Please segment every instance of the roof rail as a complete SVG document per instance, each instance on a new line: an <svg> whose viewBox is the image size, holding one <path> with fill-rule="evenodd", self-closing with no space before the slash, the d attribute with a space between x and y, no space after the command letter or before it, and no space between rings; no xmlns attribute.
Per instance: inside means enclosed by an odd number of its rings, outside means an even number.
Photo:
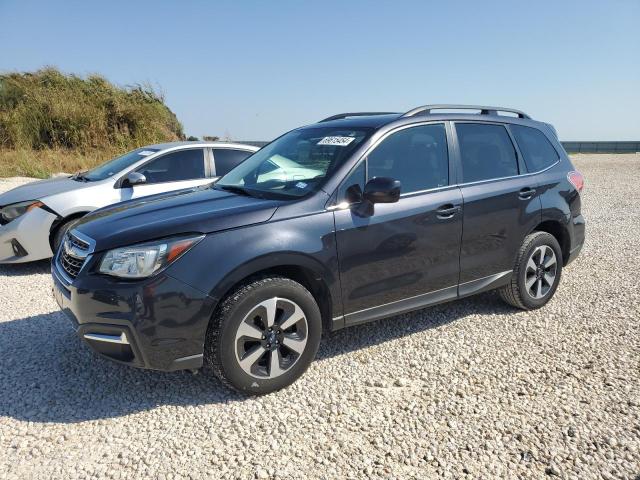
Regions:
<svg viewBox="0 0 640 480"><path fill-rule="evenodd" d="M417 107L403 114L400 118L409 117L421 114L430 114L432 110L444 110L442 109L453 110L463 109L466 110L480 110L480 114L487 115L496 115L500 112L507 112L516 114L520 118L530 119L531 117L525 113L519 110L509 108L501 107L482 106L474 105L441 104L440 104L436 104L432 105L428 105Z"/></svg>
<svg viewBox="0 0 640 480"><path fill-rule="evenodd" d="M350 113L343 113L334 115L326 118L317 123L326 122L339 119L343 119L349 117L367 116L382 115L392 114L398 112L354 112Z"/></svg>

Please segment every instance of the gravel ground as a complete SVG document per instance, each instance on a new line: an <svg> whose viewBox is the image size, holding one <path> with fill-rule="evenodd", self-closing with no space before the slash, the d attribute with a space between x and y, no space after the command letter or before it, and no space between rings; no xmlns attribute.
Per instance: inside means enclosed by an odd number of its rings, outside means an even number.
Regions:
<svg viewBox="0 0 640 480"><path fill-rule="evenodd" d="M338 332L324 339L317 359L303 378L286 390L260 398L244 398L225 389L205 374L147 372L119 366L96 357L75 337L50 295L48 263L0 268L0 478L203 478L437 478L640 478L640 189L640 155L584 155L573 158L587 179L582 208L588 222L588 238L580 258L565 271L560 288L549 306L534 312L520 312L506 306L492 293ZM0 181L0 191L16 184Z"/></svg>

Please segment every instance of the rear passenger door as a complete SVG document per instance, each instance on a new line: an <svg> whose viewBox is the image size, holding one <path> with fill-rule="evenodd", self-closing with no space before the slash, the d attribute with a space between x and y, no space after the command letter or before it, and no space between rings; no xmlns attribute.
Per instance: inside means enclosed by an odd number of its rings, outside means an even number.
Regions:
<svg viewBox="0 0 640 480"><path fill-rule="evenodd" d="M527 175L520 155L505 125L492 123L454 122L457 140L459 181L463 199L463 230L460 260L460 295L465 295L489 286L510 274L513 268L516 254L525 236L539 223L541 206L535 176Z"/></svg>
<svg viewBox="0 0 640 480"><path fill-rule="evenodd" d="M213 148L214 168L213 177L221 177L227 174L231 170L241 163L254 152L245 150L230 148Z"/></svg>

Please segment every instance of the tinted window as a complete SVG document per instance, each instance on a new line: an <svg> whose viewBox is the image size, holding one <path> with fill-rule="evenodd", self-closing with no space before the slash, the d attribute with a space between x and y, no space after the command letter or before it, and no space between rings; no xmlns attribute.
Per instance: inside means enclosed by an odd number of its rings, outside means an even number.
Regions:
<svg viewBox="0 0 640 480"><path fill-rule="evenodd" d="M445 128L443 124L418 126L404 129L391 135L381 142L368 156L368 178L381 177L390 177L400 181L402 194L448 185L448 155Z"/></svg>
<svg viewBox="0 0 640 480"><path fill-rule="evenodd" d="M214 158L216 170L216 176L222 176L227 174L232 169L243 161L254 152L231 149L214 149Z"/></svg>
<svg viewBox="0 0 640 480"><path fill-rule="evenodd" d="M192 149L190 150L181 150L161 156L140 167L137 171L146 176L147 183L158 183L205 178L204 161L203 149Z"/></svg>
<svg viewBox="0 0 640 480"><path fill-rule="evenodd" d="M463 123L456 123L456 129L459 142L462 165L463 182L469 182L513 176L518 174L518 164L515 149L505 128L500 125L494 125Z"/></svg>
<svg viewBox="0 0 640 480"><path fill-rule="evenodd" d="M529 172L534 172L542 170L556 162L559 158L558 154L544 134L537 129L518 125L511 125L510 128L513 133Z"/></svg>

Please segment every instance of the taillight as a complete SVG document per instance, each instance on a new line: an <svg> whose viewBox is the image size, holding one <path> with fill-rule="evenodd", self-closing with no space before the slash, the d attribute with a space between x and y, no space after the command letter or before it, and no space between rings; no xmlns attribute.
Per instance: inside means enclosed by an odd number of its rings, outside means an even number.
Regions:
<svg viewBox="0 0 640 480"><path fill-rule="evenodd" d="M580 172L576 171L571 171L567 173L567 178L570 182L576 189L579 193L583 190L584 186L584 178L582 174Z"/></svg>

